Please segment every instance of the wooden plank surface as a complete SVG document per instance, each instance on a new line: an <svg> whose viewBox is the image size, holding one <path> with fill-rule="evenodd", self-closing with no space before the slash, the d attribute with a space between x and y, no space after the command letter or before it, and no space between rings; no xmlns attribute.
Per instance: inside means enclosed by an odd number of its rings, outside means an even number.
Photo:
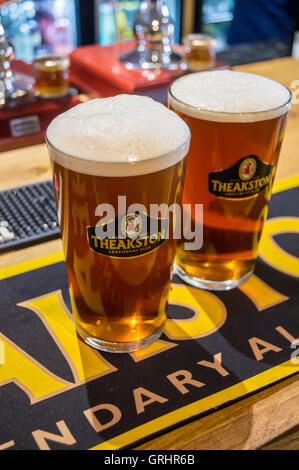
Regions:
<svg viewBox="0 0 299 470"><path fill-rule="evenodd" d="M299 426L296 426L295 428L279 437L273 441L262 447L260 450L298 450L299 436Z"/></svg>
<svg viewBox="0 0 299 470"><path fill-rule="evenodd" d="M299 450L299 433L298 429L299 421L299 377L295 376L251 396L241 401L165 434L136 448L141 449L255 449L259 448L268 449L290 448ZM46 145L38 145L0 154L0 190L44 180L51 177ZM288 122L276 178L279 179L299 173L299 104L293 104ZM290 88L293 82L299 79L299 60L287 58L236 67L236 69L260 74L279 81ZM0 267L4 267L39 256L61 250L61 243L59 239L42 244L0 255Z"/></svg>
<svg viewBox="0 0 299 470"><path fill-rule="evenodd" d="M135 448L141 450L162 450L166 449L197 450L250 450L257 449L293 428L299 423L299 409L298 405L299 387L299 380L296 376L255 394L248 398L213 413L154 439Z"/></svg>

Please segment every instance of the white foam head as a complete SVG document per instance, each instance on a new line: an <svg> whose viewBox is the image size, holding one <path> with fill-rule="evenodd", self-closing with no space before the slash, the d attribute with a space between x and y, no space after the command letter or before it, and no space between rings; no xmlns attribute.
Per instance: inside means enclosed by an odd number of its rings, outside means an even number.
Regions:
<svg viewBox="0 0 299 470"><path fill-rule="evenodd" d="M54 119L47 129L47 140L56 150L50 149L52 157L64 166L80 172L105 176L127 176L155 172L172 165L183 158L188 150L190 134L189 128L181 118L161 104L147 97L132 95L119 95L112 98L96 99L77 105Z"/></svg>
<svg viewBox="0 0 299 470"><path fill-rule="evenodd" d="M274 118L287 112L290 106L291 93L285 86L273 80L254 74L225 70L194 73L181 77L172 84L169 94L169 104L178 111L199 119L223 122L252 122Z"/></svg>

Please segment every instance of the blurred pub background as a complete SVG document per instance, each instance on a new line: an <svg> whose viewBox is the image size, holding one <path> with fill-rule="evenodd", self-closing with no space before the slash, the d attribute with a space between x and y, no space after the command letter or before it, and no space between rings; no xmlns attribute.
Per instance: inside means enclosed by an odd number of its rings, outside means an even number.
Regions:
<svg viewBox="0 0 299 470"><path fill-rule="evenodd" d="M30 63L34 57L50 53L61 54L67 54L79 45L92 44L110 45L117 41L118 34L115 27L114 12L115 7L120 40L125 41L133 38L133 28L134 20L140 4L140 0L122 0L116 1L94 0L22 0L18 2L3 6L0 11L4 27L16 51L16 57ZM167 0L171 15L175 23L175 42L179 44L184 34L192 32L199 32L211 34L217 39L217 51L220 59L231 65L289 55L291 50L292 38L288 32L284 35L273 31L273 37L259 38L257 33L256 42L260 39L269 39L267 47L263 44L249 52L247 47L245 56L242 46L242 38L235 40L230 40L230 29L234 16L235 0ZM252 2L243 0L243 9L245 4L250 8L250 4L255 8ZM257 14L256 21L260 20Z"/></svg>

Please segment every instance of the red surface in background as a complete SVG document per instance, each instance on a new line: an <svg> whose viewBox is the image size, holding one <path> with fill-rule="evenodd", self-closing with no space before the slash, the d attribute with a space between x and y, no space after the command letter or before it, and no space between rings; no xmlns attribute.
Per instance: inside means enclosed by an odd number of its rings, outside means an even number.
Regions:
<svg viewBox="0 0 299 470"><path fill-rule="evenodd" d="M20 0L0 0L0 6L4 4L15 3L16 3Z"/></svg>
<svg viewBox="0 0 299 470"><path fill-rule="evenodd" d="M70 94L62 98L44 99L36 97L33 91L26 96L12 102L11 105L0 109L0 152L3 151L44 142L45 131L51 121L54 117L80 102L78 95ZM37 115L39 120L41 131L36 133L20 137L11 137L10 120L30 116ZM33 70L32 66L19 60L15 60L12 65L15 72L33 77Z"/></svg>
<svg viewBox="0 0 299 470"><path fill-rule="evenodd" d="M145 70L141 69L129 70L119 62L119 56L125 52L133 49L136 45L135 41L130 41L108 46L93 45L80 47L76 49L70 54L71 62L71 81L88 93L97 93L101 96L111 96L120 93L131 93L148 90L157 87L167 86L176 78L182 75L183 71L155 70ZM175 45L173 48L175 52L182 53L183 50L181 46Z"/></svg>

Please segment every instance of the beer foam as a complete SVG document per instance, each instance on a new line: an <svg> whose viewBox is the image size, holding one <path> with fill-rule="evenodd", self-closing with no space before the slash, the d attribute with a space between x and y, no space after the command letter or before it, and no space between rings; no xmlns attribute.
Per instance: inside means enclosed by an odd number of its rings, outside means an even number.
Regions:
<svg viewBox="0 0 299 470"><path fill-rule="evenodd" d="M128 176L155 172L172 165L184 158L189 148L190 132L186 123L173 112L151 98L134 95L119 95L114 97L92 100L78 105L58 116L52 121L47 130L47 140L56 150L50 149L51 156L63 166L80 172L105 176Z"/></svg>
<svg viewBox="0 0 299 470"><path fill-rule="evenodd" d="M255 74L226 70L193 73L180 78L172 84L169 94L169 104L178 111L199 119L223 122L252 122L275 118L285 113L290 108L291 93L285 86L273 80Z"/></svg>

